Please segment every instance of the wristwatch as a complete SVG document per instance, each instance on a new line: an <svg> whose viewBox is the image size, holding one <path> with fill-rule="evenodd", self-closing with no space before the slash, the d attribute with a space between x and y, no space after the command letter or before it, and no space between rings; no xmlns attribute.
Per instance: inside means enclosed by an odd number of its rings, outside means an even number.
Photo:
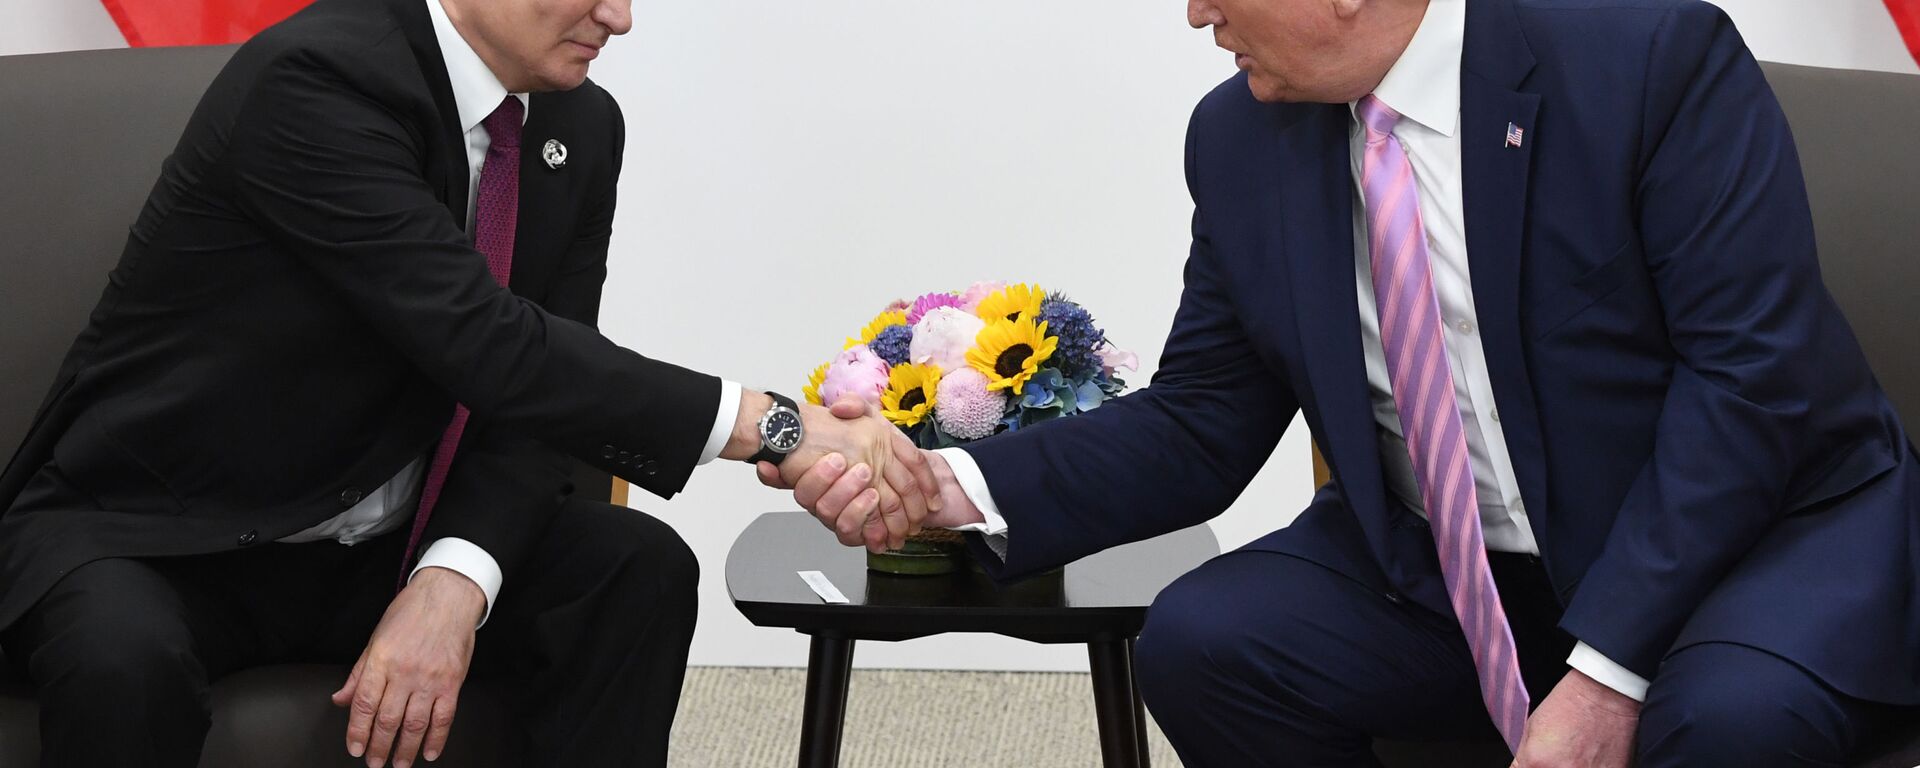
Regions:
<svg viewBox="0 0 1920 768"><path fill-rule="evenodd" d="M774 403L758 422L761 444L761 450L749 459L750 463L767 462L778 465L792 452L798 448L804 437L804 427L795 401L778 393L766 392Z"/></svg>

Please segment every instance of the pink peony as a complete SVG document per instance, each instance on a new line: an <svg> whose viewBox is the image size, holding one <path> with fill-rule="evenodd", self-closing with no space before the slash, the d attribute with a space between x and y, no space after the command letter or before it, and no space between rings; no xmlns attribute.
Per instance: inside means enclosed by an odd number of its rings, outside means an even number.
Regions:
<svg viewBox="0 0 1920 768"><path fill-rule="evenodd" d="M887 305L883 311L883 313L899 311L904 312L911 306L906 300L900 299L892 302Z"/></svg>
<svg viewBox="0 0 1920 768"><path fill-rule="evenodd" d="M830 363L819 390L822 402L831 405L844 397L854 397L871 404L877 404L888 385L890 369L887 363L876 355L866 345L858 345L845 350Z"/></svg>
<svg viewBox="0 0 1920 768"><path fill-rule="evenodd" d="M975 346L977 336L985 326L984 322L969 311L964 311L956 307L937 307L926 313L914 327L908 355L910 362L935 365L946 375L967 367L966 354Z"/></svg>
<svg viewBox="0 0 1920 768"><path fill-rule="evenodd" d="M984 375L970 368L961 368L945 375L938 385L936 395L935 418L941 428L955 437L964 440L974 440L990 436L999 428L1007 405L1007 395L1002 391L990 391Z"/></svg>
<svg viewBox="0 0 1920 768"><path fill-rule="evenodd" d="M1007 283L1000 281L983 281L972 284L961 296L960 308L969 313L973 313L980 302L986 298L1006 288Z"/></svg>
<svg viewBox="0 0 1920 768"><path fill-rule="evenodd" d="M1135 353L1117 348L1109 342L1105 342L1096 351L1106 375L1110 377L1118 370L1123 369L1130 372L1138 370L1138 358Z"/></svg>
<svg viewBox="0 0 1920 768"><path fill-rule="evenodd" d="M907 312L907 323L911 325L915 324L931 310L941 307L958 307L961 303L961 298L950 293L938 292L924 295L915 300Z"/></svg>

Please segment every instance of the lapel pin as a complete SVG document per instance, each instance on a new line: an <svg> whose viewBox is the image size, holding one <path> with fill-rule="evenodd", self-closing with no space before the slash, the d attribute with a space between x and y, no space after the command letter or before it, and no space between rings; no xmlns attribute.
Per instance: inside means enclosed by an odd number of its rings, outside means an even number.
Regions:
<svg viewBox="0 0 1920 768"><path fill-rule="evenodd" d="M1510 121L1507 127L1505 146L1511 148L1522 148L1523 144L1523 129Z"/></svg>
<svg viewBox="0 0 1920 768"><path fill-rule="evenodd" d="M542 157L550 169L557 169L565 165L568 152L564 144L556 139L550 139L545 142L542 152Z"/></svg>

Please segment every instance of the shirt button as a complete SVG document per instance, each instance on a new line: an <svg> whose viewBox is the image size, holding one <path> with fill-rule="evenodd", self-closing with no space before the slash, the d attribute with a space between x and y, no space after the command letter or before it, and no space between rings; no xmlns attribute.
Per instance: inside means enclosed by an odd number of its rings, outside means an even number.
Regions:
<svg viewBox="0 0 1920 768"><path fill-rule="evenodd" d="M342 506L350 507L356 505L363 499L364 495L362 491L354 487L349 487L340 492L339 501Z"/></svg>
<svg viewBox="0 0 1920 768"><path fill-rule="evenodd" d="M237 542L240 546L248 546L254 543L257 539L257 531L250 530L243 533L238 537Z"/></svg>
<svg viewBox="0 0 1920 768"><path fill-rule="evenodd" d="M1491 417L1494 422L1500 422L1500 416L1499 412L1496 407L1491 413Z"/></svg>
<svg viewBox="0 0 1920 768"><path fill-rule="evenodd" d="M1517 500L1513 505L1513 509L1515 513L1525 514L1526 510L1524 504L1524 500Z"/></svg>
<svg viewBox="0 0 1920 768"><path fill-rule="evenodd" d="M1470 335L1474 332L1474 326L1472 322L1463 319L1457 322L1455 327L1461 334Z"/></svg>

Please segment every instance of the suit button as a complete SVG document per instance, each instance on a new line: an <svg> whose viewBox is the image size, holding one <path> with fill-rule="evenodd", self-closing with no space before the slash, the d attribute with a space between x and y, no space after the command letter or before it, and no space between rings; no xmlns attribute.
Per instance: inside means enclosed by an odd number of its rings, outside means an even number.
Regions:
<svg viewBox="0 0 1920 768"><path fill-rule="evenodd" d="M1396 591L1390 591L1385 593L1385 597L1389 602L1397 605L1402 603L1404 599L1402 595Z"/></svg>
<svg viewBox="0 0 1920 768"><path fill-rule="evenodd" d="M354 487L349 487L340 492L339 501L342 506L350 507L356 505L363 499L364 495L362 491Z"/></svg>
<svg viewBox="0 0 1920 768"><path fill-rule="evenodd" d="M633 456L629 451L620 451L617 455L617 462L624 464L632 460Z"/></svg>
<svg viewBox="0 0 1920 768"><path fill-rule="evenodd" d="M237 543L241 546L248 546L253 544L257 539L257 531L250 530L238 536Z"/></svg>
<svg viewBox="0 0 1920 768"><path fill-rule="evenodd" d="M657 464L653 461L650 460L639 466L646 476L653 476L657 474Z"/></svg>
<svg viewBox="0 0 1920 768"><path fill-rule="evenodd" d="M607 445L603 445L601 449L601 454L604 459L614 459L616 455L616 448L609 444Z"/></svg>

